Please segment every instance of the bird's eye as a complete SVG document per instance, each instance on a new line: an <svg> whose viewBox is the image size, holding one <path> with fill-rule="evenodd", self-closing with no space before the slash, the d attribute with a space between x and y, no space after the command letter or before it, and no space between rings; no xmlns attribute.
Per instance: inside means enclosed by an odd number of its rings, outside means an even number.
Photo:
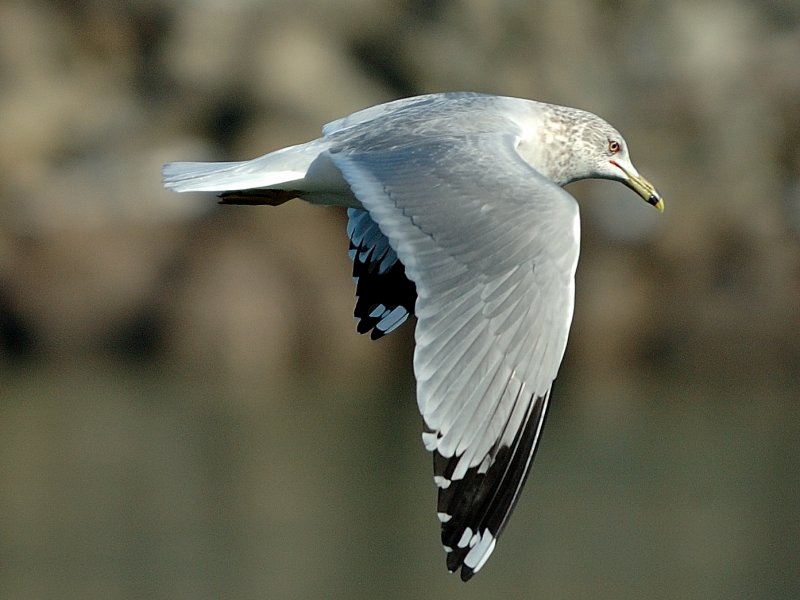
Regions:
<svg viewBox="0 0 800 600"><path fill-rule="evenodd" d="M618 141L614 140L609 140L608 145L608 149L611 154L615 154L619 152L621 149L621 145Z"/></svg>

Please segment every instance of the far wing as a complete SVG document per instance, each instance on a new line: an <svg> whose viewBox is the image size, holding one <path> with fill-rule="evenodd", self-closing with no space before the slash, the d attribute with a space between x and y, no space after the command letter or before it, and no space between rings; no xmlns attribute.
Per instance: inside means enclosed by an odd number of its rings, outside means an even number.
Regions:
<svg viewBox="0 0 800 600"><path fill-rule="evenodd" d="M419 408L425 421L424 443L434 456L435 481L439 489L439 516L450 571L460 568L464 581L481 568L491 553L524 484L538 442L550 392L564 352L573 311L575 270L579 244L578 210L575 199L527 165L517 153L515 135L473 134L433 140L421 138L393 139L362 153L352 147L331 148L331 158L391 245L417 289L414 367Z"/></svg>
<svg viewBox="0 0 800 600"><path fill-rule="evenodd" d="M349 255L353 261L353 277L355 281L357 299L354 314L358 320L357 331L362 334L369 332L372 340L377 339L394 330L404 323L413 311L416 295L415 286L406 276L404 267L377 225L365 210L350 208L348 212L348 223L347 230L350 241Z"/></svg>

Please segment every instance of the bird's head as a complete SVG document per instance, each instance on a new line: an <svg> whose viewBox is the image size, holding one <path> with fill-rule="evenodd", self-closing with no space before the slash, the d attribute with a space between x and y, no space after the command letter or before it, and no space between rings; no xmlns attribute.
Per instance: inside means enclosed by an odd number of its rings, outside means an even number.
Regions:
<svg viewBox="0 0 800 600"><path fill-rule="evenodd" d="M664 203L659 193L651 183L638 173L630 158L627 144L622 136L612 127L597 117L598 122L584 128L582 143L585 151L584 155L590 157L592 173L591 177L608 179L621 182L634 191L661 213L664 209Z"/></svg>

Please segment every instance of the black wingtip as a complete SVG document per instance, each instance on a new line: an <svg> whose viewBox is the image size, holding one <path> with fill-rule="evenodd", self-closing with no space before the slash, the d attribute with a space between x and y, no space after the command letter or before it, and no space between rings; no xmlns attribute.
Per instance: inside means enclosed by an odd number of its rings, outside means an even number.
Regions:
<svg viewBox="0 0 800 600"><path fill-rule="evenodd" d="M456 567L452 569L448 567L448 572L451 574L455 573L459 568L459 566L462 568L459 574L461 581L465 583L469 581L473 577L475 573L472 569L463 564Z"/></svg>
<svg viewBox="0 0 800 600"><path fill-rule="evenodd" d="M467 582L474 576L475 571L463 562L469 548L464 548L454 547L453 549L448 551L446 564L449 573L454 573L460 570L459 576L462 582Z"/></svg>
<svg viewBox="0 0 800 600"><path fill-rule="evenodd" d="M376 340L389 333L404 323L413 313L417 297L415 284L406 276L405 269L389 242L376 223L365 210L350 208L348 212L349 255L353 262L353 278L356 284L356 303L354 315L358 322L356 330L360 333L371 331L370 338Z"/></svg>

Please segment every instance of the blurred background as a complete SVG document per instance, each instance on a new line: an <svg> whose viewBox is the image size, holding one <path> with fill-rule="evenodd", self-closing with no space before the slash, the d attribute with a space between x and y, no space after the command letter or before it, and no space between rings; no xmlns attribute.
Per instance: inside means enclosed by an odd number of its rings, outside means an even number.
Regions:
<svg viewBox="0 0 800 600"><path fill-rule="evenodd" d="M795 0L580 0L542 1L424 0L138 0L2 1L0 11L0 597L13 599L432 598L794 599L800 597L800 54L800 4ZM375 343L356 334L344 211L292 203L279 207L218 207L212 195L177 195L161 190L159 166L170 160L240 160L317 137L323 122L401 96L443 90L471 90L526 97L589 109L605 117L627 136L637 168L664 194L667 212L660 216L625 187L611 182L580 182L568 188L582 202L583 240L574 326L542 444L524 495L493 558L469 585L445 573L429 457L422 447L411 363L413 325Z"/></svg>

